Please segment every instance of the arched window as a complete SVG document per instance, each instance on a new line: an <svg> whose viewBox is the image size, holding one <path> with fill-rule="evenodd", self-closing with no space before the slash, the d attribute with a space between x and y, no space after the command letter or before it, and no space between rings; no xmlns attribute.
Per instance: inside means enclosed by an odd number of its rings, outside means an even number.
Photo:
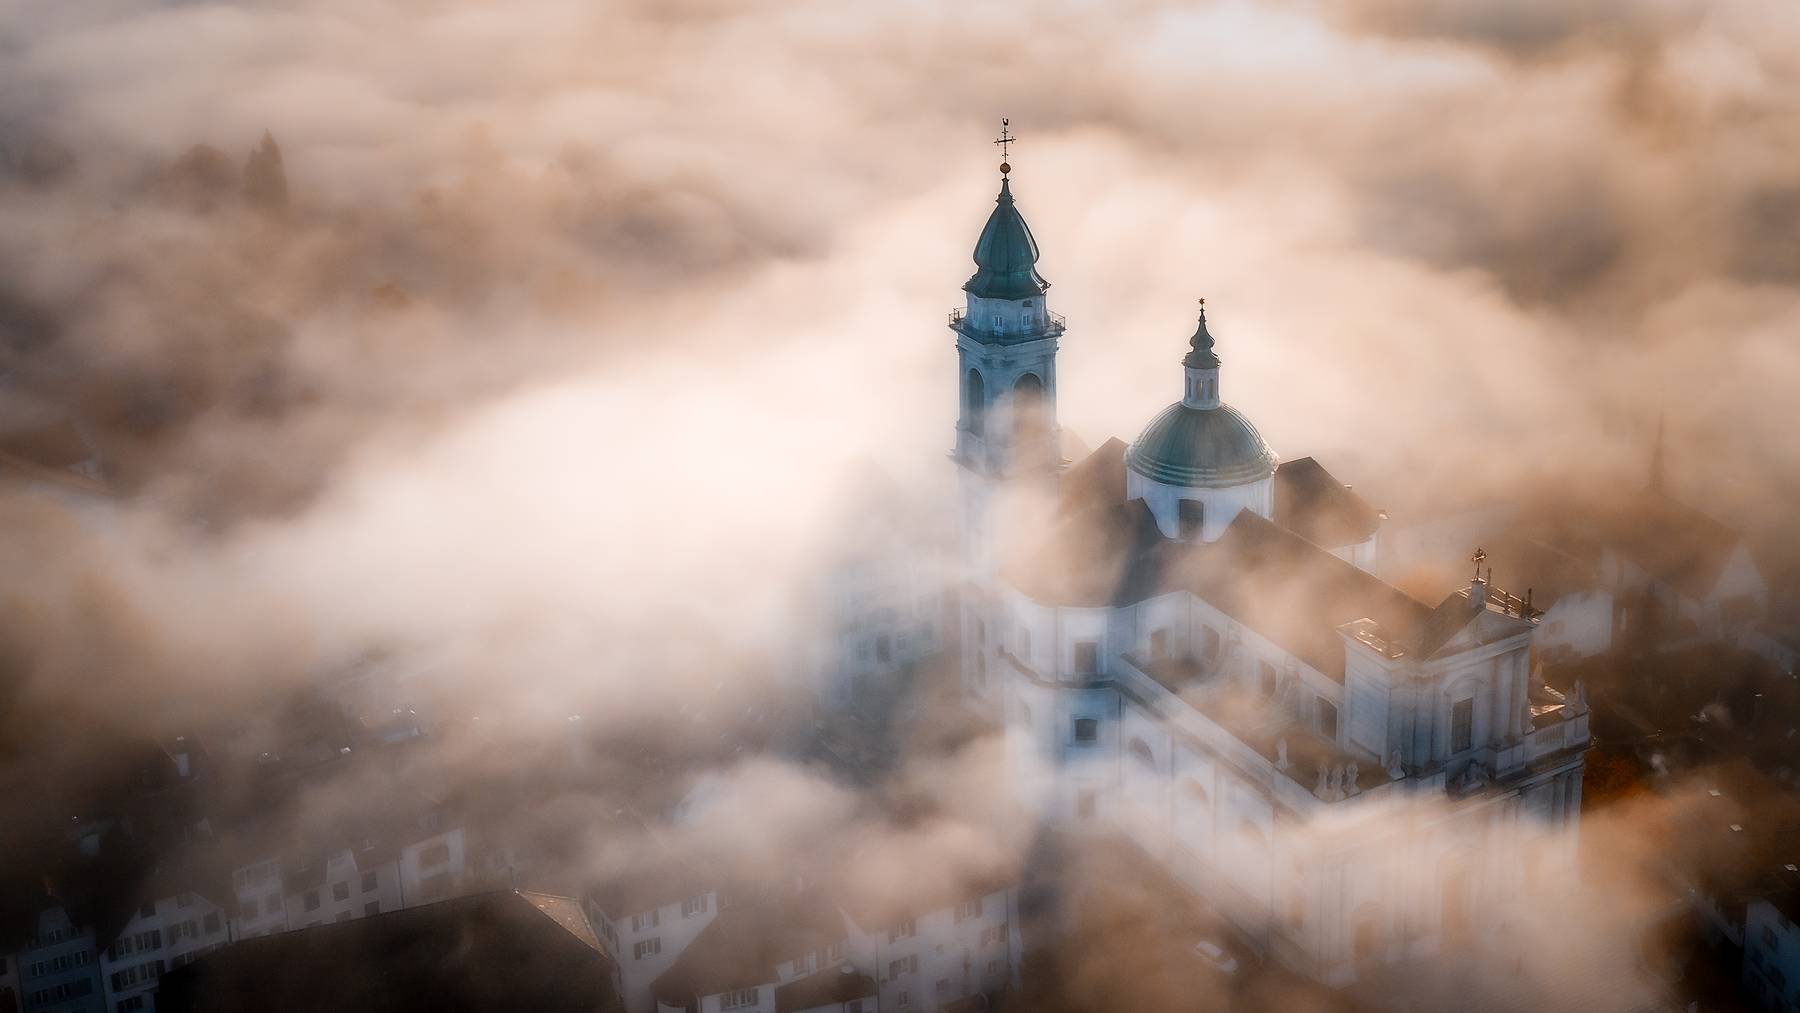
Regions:
<svg viewBox="0 0 1800 1013"><path fill-rule="evenodd" d="M1146 768L1153 770L1157 767L1154 754L1150 746L1142 738L1133 738L1128 747L1128 751L1135 760Z"/></svg>
<svg viewBox="0 0 1800 1013"><path fill-rule="evenodd" d="M967 375L965 387L965 404L969 431L975 435L979 436L984 434L985 398L985 388L982 376L978 370L970 369Z"/></svg>
<svg viewBox="0 0 1800 1013"><path fill-rule="evenodd" d="M1277 687L1277 671L1274 665L1266 660L1258 662L1258 670L1262 693L1266 696L1274 697Z"/></svg>
<svg viewBox="0 0 1800 1013"><path fill-rule="evenodd" d="M1191 804L1204 807L1210 803L1210 796L1207 790L1197 778L1190 776L1182 778L1180 785L1183 793Z"/></svg>
<svg viewBox="0 0 1800 1013"><path fill-rule="evenodd" d="M1044 407L1044 389L1042 379L1033 373L1024 373L1015 382L1013 390L1013 408L1015 439L1016 445L1025 446L1036 443L1045 437L1047 430Z"/></svg>

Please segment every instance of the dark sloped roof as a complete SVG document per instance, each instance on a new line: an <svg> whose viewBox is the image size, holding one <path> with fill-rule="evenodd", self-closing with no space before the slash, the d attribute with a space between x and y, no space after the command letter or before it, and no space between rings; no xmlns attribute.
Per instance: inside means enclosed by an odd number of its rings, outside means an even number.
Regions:
<svg viewBox="0 0 1800 1013"><path fill-rule="evenodd" d="M1116 437L1111 437L1099 447L1066 470L1060 481L1058 515L1069 515L1095 507L1119 504L1126 501L1126 481L1124 457L1128 445Z"/></svg>
<svg viewBox="0 0 1800 1013"><path fill-rule="evenodd" d="M236 942L162 977L157 1009L177 1013L255 1009L267 1013L329 1009L341 1011L446 1011L512 1009L567 1011L611 1011L621 1009L611 978L611 960L573 906L564 900L504 891L469 896L380 915Z"/></svg>
<svg viewBox="0 0 1800 1013"><path fill-rule="evenodd" d="M869 976L858 973L847 964L824 969L781 985L776 990L776 1013L791 1013L820 1006L839 1004L876 995L876 983Z"/></svg>
<svg viewBox="0 0 1800 1013"><path fill-rule="evenodd" d="M1283 527L1325 548L1334 549L1363 542L1376 532L1382 521L1379 512L1310 457L1282 462L1275 473L1273 485L1274 520Z"/></svg>
<svg viewBox="0 0 1800 1013"><path fill-rule="evenodd" d="M778 964L845 939L846 935L841 917L817 896L758 901L722 908L665 973L651 985L657 1002L686 1007L700 997L776 982Z"/></svg>
<svg viewBox="0 0 1800 1013"><path fill-rule="evenodd" d="M1151 574L1149 550L1163 539L1148 506L1140 499L1090 507L1064 519L1044 541L1011 559L1007 570L1010 581L1032 599L1047 604L1077 607L1101 607L1141 600Z"/></svg>
<svg viewBox="0 0 1800 1013"><path fill-rule="evenodd" d="M1065 518L1047 538L1012 558L1005 575L1023 594L1042 604L1070 607L1104 607L1130 604L1176 590L1188 590L1323 673L1342 679L1344 645L1336 627L1363 618L1375 620L1390 638L1411 640L1422 628L1433 609L1316 544L1247 510L1239 512L1217 542L1197 544L1164 539L1142 499L1087 509Z"/></svg>
<svg viewBox="0 0 1800 1013"><path fill-rule="evenodd" d="M1432 610L1396 588L1252 512L1242 510L1214 544L1192 547L1172 541L1162 548L1178 554L1165 568L1161 589L1186 589L1321 672L1342 680L1345 648L1337 627L1362 618L1374 619L1391 637L1411 639L1422 627Z"/></svg>

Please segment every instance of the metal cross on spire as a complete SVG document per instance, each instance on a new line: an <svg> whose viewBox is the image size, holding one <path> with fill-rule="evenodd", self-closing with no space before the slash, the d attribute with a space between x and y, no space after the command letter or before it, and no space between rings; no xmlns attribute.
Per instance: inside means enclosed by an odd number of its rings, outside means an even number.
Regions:
<svg viewBox="0 0 1800 1013"><path fill-rule="evenodd" d="M1003 175L1010 174L1009 151L1009 146L1016 141L1016 137L1010 133L1010 118L1003 118L1001 134L991 142L1001 148L1003 160L1000 166Z"/></svg>

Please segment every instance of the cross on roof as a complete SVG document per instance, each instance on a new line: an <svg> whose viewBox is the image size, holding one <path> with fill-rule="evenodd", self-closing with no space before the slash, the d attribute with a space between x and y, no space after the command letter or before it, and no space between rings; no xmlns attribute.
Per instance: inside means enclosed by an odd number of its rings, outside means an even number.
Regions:
<svg viewBox="0 0 1800 1013"><path fill-rule="evenodd" d="M1009 118L1003 118L1001 134L991 142L1002 149L1003 160L1001 167L1003 174L1010 173L1010 166L1008 162L1010 144L1016 141L1016 137L1010 133L1009 126L1010 122Z"/></svg>

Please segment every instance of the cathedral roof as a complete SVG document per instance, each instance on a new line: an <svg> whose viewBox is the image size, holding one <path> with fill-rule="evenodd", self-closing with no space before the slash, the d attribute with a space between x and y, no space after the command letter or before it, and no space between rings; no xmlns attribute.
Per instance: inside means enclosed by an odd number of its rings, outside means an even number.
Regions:
<svg viewBox="0 0 1800 1013"><path fill-rule="evenodd" d="M1211 408L1199 408L1178 402L1165 409L1151 421L1126 453L1126 465L1132 470L1162 484L1185 487L1223 488L1248 484L1270 477L1276 472L1277 457L1246 417L1226 404Z"/></svg>
<svg viewBox="0 0 1800 1013"><path fill-rule="evenodd" d="M1121 607L1174 591L1188 591L1329 677L1342 679L1345 649L1337 627L1366 617L1394 637L1409 639L1424 631L1433 609L1298 535L1248 510L1240 512L1215 543L1193 543L1164 539L1142 499L1087 508L1066 517L1048 538L1012 560L1006 576L1020 591L1038 603L1069 607Z"/></svg>
<svg viewBox="0 0 1800 1013"><path fill-rule="evenodd" d="M982 298L1012 300L1031 298L1042 294L1049 285L1035 269L1039 251L1031 232L1016 207L1007 179L1003 178L995 209L985 224L974 250L973 257L978 269L963 287L971 295Z"/></svg>
<svg viewBox="0 0 1800 1013"><path fill-rule="evenodd" d="M1325 675L1342 680L1345 647L1337 627L1364 618L1372 619L1393 637L1409 639L1423 629L1433 610L1382 580L1251 511L1243 509L1214 544L1196 546L1179 565L1171 567L1161 583L1165 590L1185 589ZM1168 545L1187 547L1188 543L1172 542Z"/></svg>
<svg viewBox="0 0 1800 1013"><path fill-rule="evenodd" d="M1124 457L1128 445L1116 437L1110 437L1100 446L1065 471L1059 484L1058 515L1069 515L1091 507L1123 503L1126 499L1126 483Z"/></svg>
<svg viewBox="0 0 1800 1013"><path fill-rule="evenodd" d="M1281 463L1274 476L1273 491L1274 520L1283 527L1325 548L1339 548L1363 542L1377 531L1382 522L1381 514L1309 456Z"/></svg>

